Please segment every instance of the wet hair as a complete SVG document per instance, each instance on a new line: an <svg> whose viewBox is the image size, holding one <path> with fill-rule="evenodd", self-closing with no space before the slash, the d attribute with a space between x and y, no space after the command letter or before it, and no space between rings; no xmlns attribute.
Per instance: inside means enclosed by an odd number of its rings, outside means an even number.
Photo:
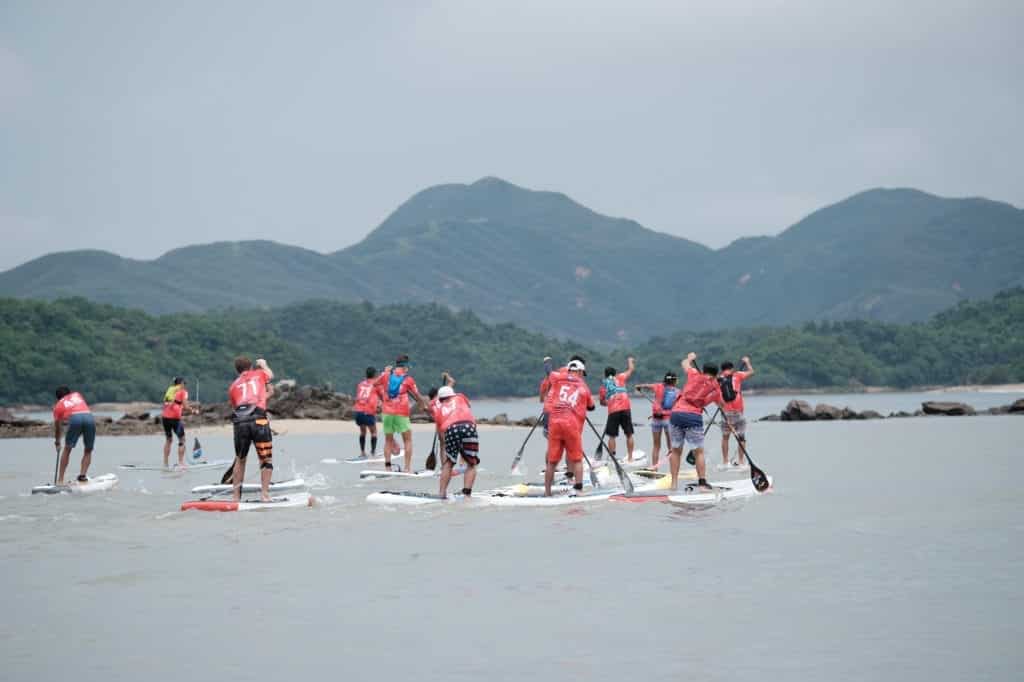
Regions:
<svg viewBox="0 0 1024 682"><path fill-rule="evenodd" d="M663 383L668 384L673 384L677 382L678 378L676 373L670 371L665 374L663 381Z"/></svg>
<svg viewBox="0 0 1024 682"><path fill-rule="evenodd" d="M62 385L57 387L55 391L56 398L58 400L71 393L70 389L67 385Z"/></svg>
<svg viewBox="0 0 1024 682"><path fill-rule="evenodd" d="M376 368L370 366L365 369L366 378L374 378L377 374Z"/></svg>
<svg viewBox="0 0 1024 682"><path fill-rule="evenodd" d="M720 366L721 371L724 371L734 369L734 364L730 361L725 361L721 363L721 368Z"/></svg>
<svg viewBox="0 0 1024 682"><path fill-rule="evenodd" d="M718 365L711 363L705 363L702 370L704 374L713 377L717 376L719 369Z"/></svg>
<svg viewBox="0 0 1024 682"><path fill-rule="evenodd" d="M428 392L428 398L431 400L435 399L438 393L439 389L438 387L431 387Z"/></svg>
<svg viewBox="0 0 1024 682"><path fill-rule="evenodd" d="M615 376L617 373L614 367L608 366L604 370L604 374L605 378Z"/></svg>
<svg viewBox="0 0 1024 682"><path fill-rule="evenodd" d="M244 356L238 356L234 361L234 366L237 373L240 374L251 369L252 367L252 362L248 357Z"/></svg>

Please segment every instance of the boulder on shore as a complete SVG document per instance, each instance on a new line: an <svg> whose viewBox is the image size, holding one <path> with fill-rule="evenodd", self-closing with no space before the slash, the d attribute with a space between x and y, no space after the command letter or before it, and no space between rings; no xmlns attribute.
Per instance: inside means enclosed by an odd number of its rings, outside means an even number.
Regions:
<svg viewBox="0 0 1024 682"><path fill-rule="evenodd" d="M816 419L816 415L815 411L808 402L800 400L791 400L781 412L780 417L782 421L812 421Z"/></svg>
<svg viewBox="0 0 1024 682"><path fill-rule="evenodd" d="M882 419L883 415L878 412L874 410L865 410L860 413L860 419Z"/></svg>
<svg viewBox="0 0 1024 682"><path fill-rule="evenodd" d="M1024 398L1017 400L1009 406L1008 412L1013 414L1024 413Z"/></svg>
<svg viewBox="0 0 1024 682"><path fill-rule="evenodd" d="M973 407L964 403L943 401L926 401L922 403L922 409L925 414L930 415L956 416L971 415L975 415L976 411Z"/></svg>
<svg viewBox="0 0 1024 682"><path fill-rule="evenodd" d="M843 415L843 411L836 407L823 403L819 403L814 409L816 420L834 420L841 419Z"/></svg>

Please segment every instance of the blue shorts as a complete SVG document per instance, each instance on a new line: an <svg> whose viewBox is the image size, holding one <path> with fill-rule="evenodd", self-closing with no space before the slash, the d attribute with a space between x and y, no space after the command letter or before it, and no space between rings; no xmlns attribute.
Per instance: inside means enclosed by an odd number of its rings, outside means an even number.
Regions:
<svg viewBox="0 0 1024 682"><path fill-rule="evenodd" d="M668 431L670 427L670 420L668 417L664 418L651 418L651 426L652 432L657 432Z"/></svg>
<svg viewBox="0 0 1024 682"><path fill-rule="evenodd" d="M94 447L96 431L94 418L91 413L78 413L70 416L68 421L68 425L65 442L66 446L73 449L77 444L79 437L84 437L84 448L91 451Z"/></svg>
<svg viewBox="0 0 1024 682"><path fill-rule="evenodd" d="M355 421L358 426L373 427L376 425L376 419L375 415L357 411L355 413Z"/></svg>
<svg viewBox="0 0 1024 682"><path fill-rule="evenodd" d="M669 434L672 448L677 449L683 448L686 442L695 448L702 448L704 444L704 437L703 420L701 415L681 412L675 412L671 414Z"/></svg>

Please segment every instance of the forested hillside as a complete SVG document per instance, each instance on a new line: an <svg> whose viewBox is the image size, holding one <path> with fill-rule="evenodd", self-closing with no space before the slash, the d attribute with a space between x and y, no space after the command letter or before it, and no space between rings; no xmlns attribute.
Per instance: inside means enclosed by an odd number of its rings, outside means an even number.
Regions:
<svg viewBox="0 0 1024 682"><path fill-rule="evenodd" d="M285 308L158 316L76 299L47 302L0 299L0 377L0 403L50 402L55 386L64 383L83 389L88 400L159 400L170 376L180 373L200 382L201 398L220 400L233 376L232 361L235 355L265 356L280 375L305 383L333 385L336 390L351 392L367 365L382 366L404 351L413 357L413 372L424 389L438 381L441 370L450 370L459 380L460 388L475 396L534 395L544 355L563 362L575 351L586 355L594 388L605 364L623 368L627 352L637 355L637 381L656 380L692 349L705 361L720 362L750 354L759 373L751 388L892 386L1024 382L1024 289L1017 288L983 302L961 304L924 322L904 325L865 321L825 322L789 326L675 334L609 353L530 332L510 324L488 325L472 314L433 305L379 306L316 301Z"/></svg>

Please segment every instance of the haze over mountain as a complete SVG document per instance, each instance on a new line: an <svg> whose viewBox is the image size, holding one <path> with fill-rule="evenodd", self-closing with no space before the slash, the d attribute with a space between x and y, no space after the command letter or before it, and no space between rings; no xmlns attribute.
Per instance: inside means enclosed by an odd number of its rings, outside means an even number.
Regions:
<svg viewBox="0 0 1024 682"><path fill-rule="evenodd" d="M824 319L866 318L887 321L920 320L963 299L987 297L1002 289L1024 284L1024 210L985 199L946 199L910 189L872 189L817 211L775 237L744 238L718 250L644 228L632 220L602 216L558 193L530 191L492 177L471 183L434 186L411 197L360 243L329 255L272 242L223 242L177 249L153 261L130 260L100 250L50 254L0 274L0 295L46 299L73 296L160 313L233 307L262 307L318 298L381 303L432 302L473 311L487 321L510 321L545 332L603 344L633 341L680 329L706 329Z"/></svg>

